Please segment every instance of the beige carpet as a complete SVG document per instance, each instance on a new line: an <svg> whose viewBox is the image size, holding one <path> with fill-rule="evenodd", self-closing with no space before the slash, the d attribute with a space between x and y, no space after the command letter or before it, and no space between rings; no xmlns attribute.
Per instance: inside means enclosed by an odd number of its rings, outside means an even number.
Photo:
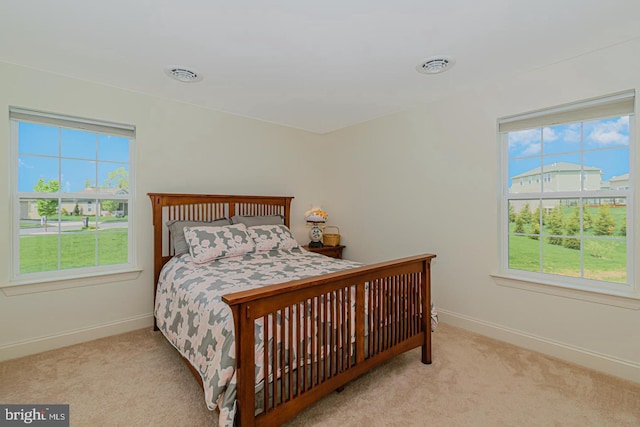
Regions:
<svg viewBox="0 0 640 427"><path fill-rule="evenodd" d="M441 323L434 337L434 364L421 365L419 348L404 354L349 384L342 393L332 393L289 422L290 426L606 426L640 426L640 385L604 375L506 344ZM141 330L134 332L10 361L0 363L0 403L70 403L71 426L217 426L216 415L206 409L201 390L172 347L156 332Z"/></svg>

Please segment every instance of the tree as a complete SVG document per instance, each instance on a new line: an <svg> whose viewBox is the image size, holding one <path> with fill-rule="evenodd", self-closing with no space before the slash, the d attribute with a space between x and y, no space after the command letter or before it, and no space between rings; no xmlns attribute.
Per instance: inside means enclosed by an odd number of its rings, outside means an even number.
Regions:
<svg viewBox="0 0 640 427"><path fill-rule="evenodd" d="M129 188L129 173L124 167L120 167L109 173L105 180L105 184L107 188L118 188L128 190Z"/></svg>
<svg viewBox="0 0 640 427"><path fill-rule="evenodd" d="M585 206L584 208L583 206L583 228L585 231L590 229L591 228L593 224L593 220L590 213L590 209Z"/></svg>
<svg viewBox="0 0 640 427"><path fill-rule="evenodd" d="M123 167L119 167L113 171L109 172L107 177L105 180L105 184L107 188L115 188L122 189L128 191L129 187L129 175L127 170ZM106 211L113 212L119 210L123 202L116 200L103 200L101 204L102 209Z"/></svg>
<svg viewBox="0 0 640 427"><path fill-rule="evenodd" d="M539 221L532 221L531 228L531 234L533 234L528 237L535 240L537 240L539 239L540 229Z"/></svg>
<svg viewBox="0 0 640 427"><path fill-rule="evenodd" d="M101 206L104 211L106 211L113 212L118 210L121 204L121 202L116 200L105 200L101 201Z"/></svg>
<svg viewBox="0 0 640 427"><path fill-rule="evenodd" d="M612 235L614 231L615 227L615 221L611 213L608 205L602 205L599 210L598 216L596 218L593 225L594 229L596 235Z"/></svg>
<svg viewBox="0 0 640 427"><path fill-rule="evenodd" d="M508 210L509 218L509 222L511 223L515 222L516 218L516 215L513 204L510 203L509 206Z"/></svg>
<svg viewBox="0 0 640 427"><path fill-rule="evenodd" d="M518 214L516 218L515 223L514 233L525 233L524 224L524 222L522 218L522 215Z"/></svg>
<svg viewBox="0 0 640 427"><path fill-rule="evenodd" d="M562 206L558 205L547 216L547 225L549 230L549 234L555 235L547 238L548 243L558 245L562 245L564 239L556 236L560 236L563 234L564 226L564 219Z"/></svg>
<svg viewBox="0 0 640 427"><path fill-rule="evenodd" d="M57 214L59 204L58 199L37 199L37 211L43 220L45 231L47 231L47 227L48 217ZM40 193L54 193L59 191L59 182L53 179L46 181L42 178L40 178L34 187L34 191Z"/></svg>
<svg viewBox="0 0 640 427"><path fill-rule="evenodd" d="M542 214L541 216L541 211L540 206L538 206L532 215L532 222L540 223L541 222L543 226L545 222L544 219L545 214L543 209Z"/></svg>
<svg viewBox="0 0 640 427"><path fill-rule="evenodd" d="M532 220L532 216L529 203L527 203L529 202L525 203L521 209L519 214L525 224L530 224Z"/></svg>
<svg viewBox="0 0 640 427"><path fill-rule="evenodd" d="M565 231L567 236L577 236L580 232L580 206L575 206L573 213L566 222L566 227ZM580 239L574 238L569 238L563 240L563 246L570 249L580 250Z"/></svg>
<svg viewBox="0 0 640 427"><path fill-rule="evenodd" d="M619 234L622 236L626 236L626 214L622 219Z"/></svg>

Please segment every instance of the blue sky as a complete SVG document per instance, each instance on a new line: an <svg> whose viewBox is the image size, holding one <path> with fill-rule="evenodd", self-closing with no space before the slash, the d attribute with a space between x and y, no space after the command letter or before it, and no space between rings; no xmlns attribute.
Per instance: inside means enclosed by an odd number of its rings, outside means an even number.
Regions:
<svg viewBox="0 0 640 427"><path fill-rule="evenodd" d="M603 173L602 180L608 180L612 177L629 173L629 116L599 120L519 131L509 133L509 178L540 166L542 159L544 164L550 164L558 162L581 163L581 140L584 139L584 166L599 167Z"/></svg>
<svg viewBox="0 0 640 427"><path fill-rule="evenodd" d="M40 178L59 180L62 192L74 192L83 190L88 180L92 186L99 185L104 186L108 173L123 166L128 172L129 150L129 140L123 137L113 136L36 124L20 122L19 127L18 192L31 192Z"/></svg>

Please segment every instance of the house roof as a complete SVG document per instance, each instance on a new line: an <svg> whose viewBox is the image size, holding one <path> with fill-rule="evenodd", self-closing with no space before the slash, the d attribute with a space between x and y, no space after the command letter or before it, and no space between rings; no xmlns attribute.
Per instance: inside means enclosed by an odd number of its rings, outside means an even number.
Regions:
<svg viewBox="0 0 640 427"><path fill-rule="evenodd" d="M565 162L557 162L547 165L543 166L544 170L543 173L556 172L578 172L582 170L582 165ZM521 178L533 175L540 175L542 167L538 167L512 177L511 179ZM596 171L601 172L601 169L596 167L584 166L584 171Z"/></svg>
<svg viewBox="0 0 640 427"><path fill-rule="evenodd" d="M629 173L627 173L619 176L615 176L611 178L610 177L610 181L618 181L629 180Z"/></svg>
<svg viewBox="0 0 640 427"><path fill-rule="evenodd" d="M121 195L128 194L128 190L124 188L109 188L99 187L96 191L96 187L88 187L80 191L76 192L76 194L85 194L92 195L97 193L104 194Z"/></svg>

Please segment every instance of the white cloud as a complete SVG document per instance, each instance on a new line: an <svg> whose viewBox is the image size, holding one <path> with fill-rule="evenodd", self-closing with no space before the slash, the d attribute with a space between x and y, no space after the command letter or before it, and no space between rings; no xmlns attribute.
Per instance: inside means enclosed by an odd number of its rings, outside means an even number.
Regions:
<svg viewBox="0 0 640 427"><path fill-rule="evenodd" d="M528 145L522 153L523 156L535 155L540 153L541 151L541 144L542 143L538 142L536 143L532 143Z"/></svg>
<svg viewBox="0 0 640 427"><path fill-rule="evenodd" d="M629 145L629 119L627 115L614 121L600 121L589 125L587 140L589 142L604 146L611 145Z"/></svg>
<svg viewBox="0 0 640 427"><path fill-rule="evenodd" d="M578 122L577 124L567 125L562 134L562 140L566 142L576 142L576 143L580 142L582 133L581 132L581 126Z"/></svg>
<svg viewBox="0 0 640 427"><path fill-rule="evenodd" d="M543 138L545 142L550 142L554 141L558 139L558 136L554 129L548 127L544 127L546 128L543 128Z"/></svg>
<svg viewBox="0 0 640 427"><path fill-rule="evenodd" d="M556 142L559 144L572 143L579 143L581 138L581 127L579 123L578 124L574 124L543 128L543 134L545 145L551 145ZM562 146L561 150L564 151L575 149L567 146Z"/></svg>
<svg viewBox="0 0 640 427"><path fill-rule="evenodd" d="M526 130L514 132L510 132L508 135L509 141L509 149L525 149L525 151L530 151L532 150L531 146L537 146L537 151L533 151L526 154L522 153L525 155L529 154L536 154L540 152L540 142L541 138L539 129L529 129L531 130Z"/></svg>

